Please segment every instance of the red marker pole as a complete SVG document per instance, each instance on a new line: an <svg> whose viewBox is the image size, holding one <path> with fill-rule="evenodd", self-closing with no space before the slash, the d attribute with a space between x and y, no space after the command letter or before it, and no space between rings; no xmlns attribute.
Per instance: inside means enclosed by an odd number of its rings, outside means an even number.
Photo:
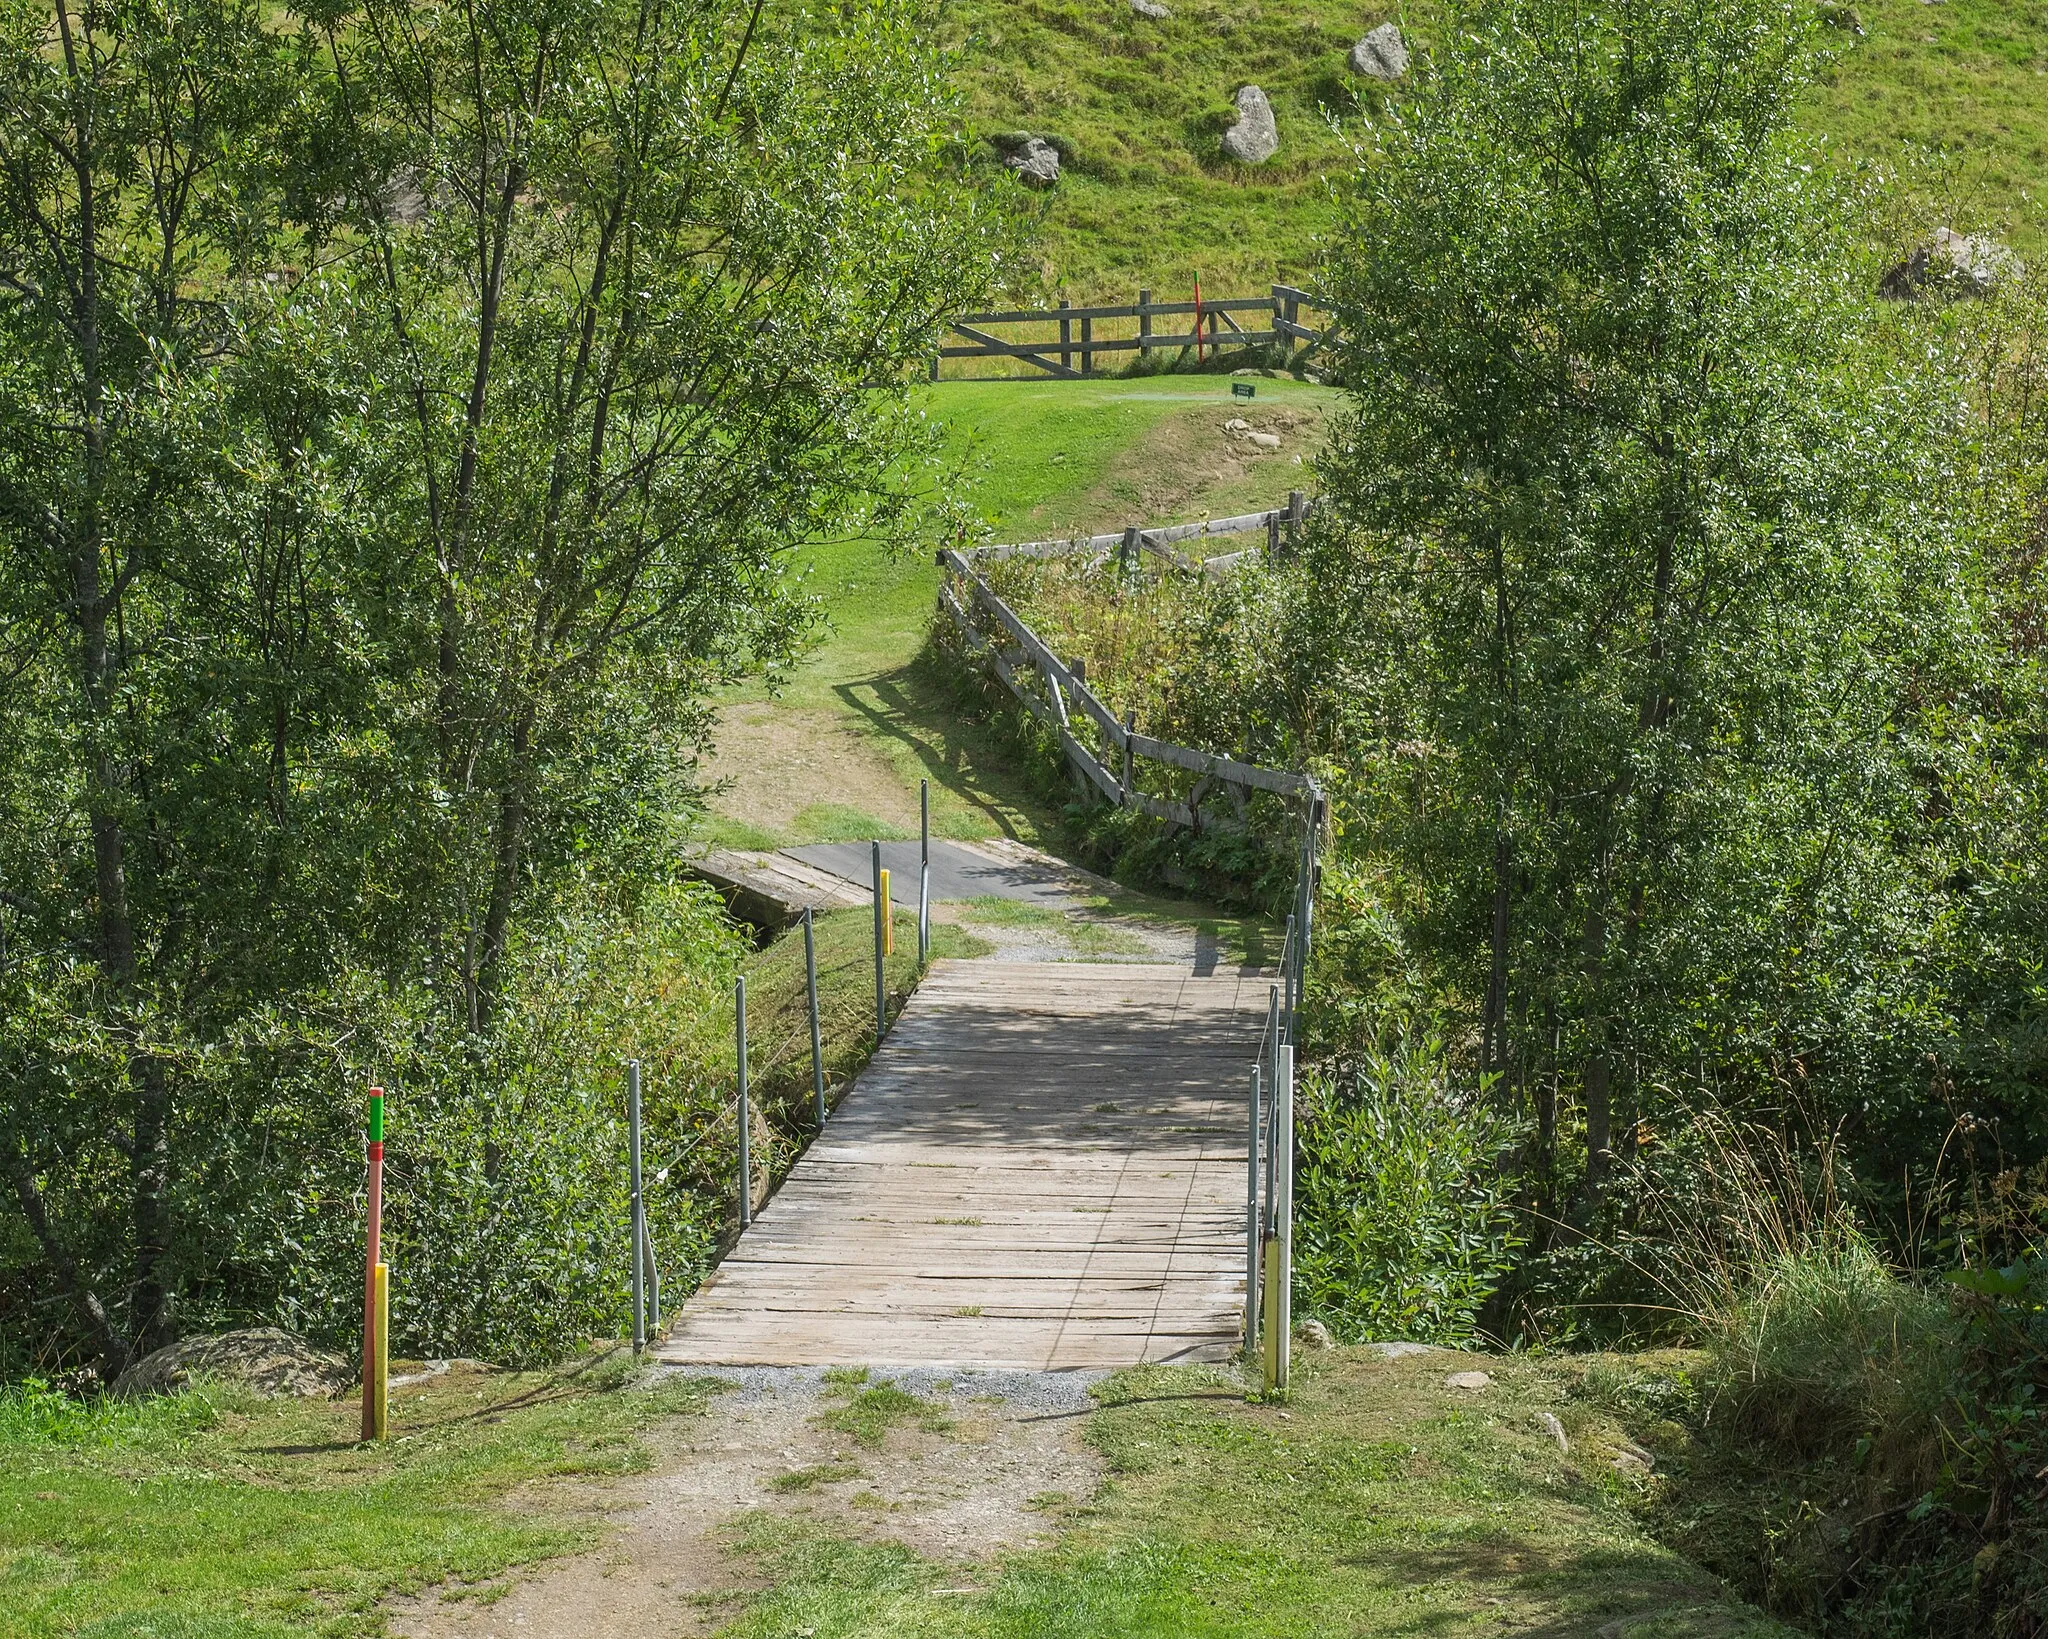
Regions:
<svg viewBox="0 0 2048 1639"><path fill-rule="evenodd" d="M368 1128L368 1178L362 1410L362 1438L368 1440L380 1437L378 1366L386 1351L381 1347L378 1278L381 1261L381 1224L384 1148L384 1089L374 1086L369 1089Z"/></svg>

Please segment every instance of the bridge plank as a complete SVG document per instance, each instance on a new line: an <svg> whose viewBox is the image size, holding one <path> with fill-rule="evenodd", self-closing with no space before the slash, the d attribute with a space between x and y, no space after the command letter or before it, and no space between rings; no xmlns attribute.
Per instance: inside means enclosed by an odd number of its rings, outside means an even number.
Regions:
<svg viewBox="0 0 2048 1639"><path fill-rule="evenodd" d="M1080 1369L1229 1356L1243 1326L1243 1085L1263 1024L1269 976L1134 964L939 962L821 1136L682 1315L659 1356L677 1364L928 1364Z"/></svg>

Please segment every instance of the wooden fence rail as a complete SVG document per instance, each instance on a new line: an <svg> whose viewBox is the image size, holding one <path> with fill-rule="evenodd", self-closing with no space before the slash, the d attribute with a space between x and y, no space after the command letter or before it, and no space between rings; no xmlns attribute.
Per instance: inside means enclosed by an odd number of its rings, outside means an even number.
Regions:
<svg viewBox="0 0 2048 1639"><path fill-rule="evenodd" d="M1115 551L1123 568L1134 570L1139 553L1151 553L1183 573L1200 576L1219 574L1247 559L1253 548L1196 561L1173 549L1175 542L1264 531L1268 556L1277 556L1283 541L1294 539L1314 504L1301 491L1292 491L1286 506L1256 513L1170 526L1134 526L1104 534L963 549L958 555L968 563L998 562L1016 558L1044 559L1097 554L1099 562Z"/></svg>
<svg viewBox="0 0 2048 1639"><path fill-rule="evenodd" d="M1080 664L1063 662L985 582L974 562L1019 555L1052 556L1054 552L1024 552L1024 548L1060 547L1069 550L1124 543L1130 534L1167 534L1173 532L1136 530L1072 542L941 551L938 563L948 572L938 594L940 606L958 628L970 653L980 658L1028 711L1054 731L1073 769L1106 800L1196 832L1204 829L1203 801L1217 787L1231 798L1237 828L1246 824L1246 793L1257 791L1292 799L1315 797L1316 787L1306 776L1250 764L1139 734L1132 714L1121 719L1090 689ZM1197 776L1185 799L1159 797L1138 788L1134 775L1138 760L1154 761ZM1298 492L1285 510L1177 527L1179 539L1198 533L1228 533L1223 525L1259 528L1276 518L1298 524L1306 509ZM1076 735L1084 719L1100 737L1101 754ZM1026 671L1036 671L1044 697L1024 682Z"/></svg>
<svg viewBox="0 0 2048 1639"><path fill-rule="evenodd" d="M1014 358L1059 379L1080 379L1103 373L1096 364L1099 356L1135 352L1142 358L1152 352L1215 348L1278 348L1289 361L1324 344L1330 333L1301 324L1302 309L1324 309L1322 299L1296 287L1275 283L1269 296L1157 303L1142 289L1136 304L1079 306L1063 303L1055 309L1015 310L967 314L949 322L949 329L968 344L942 344L931 359L931 378L937 380L944 359ZM993 332L998 328L1056 326L1058 335L1007 340ZM1192 319L1187 330L1158 331L1156 319ZM1107 334L1098 325L1134 322L1135 333ZM1264 316L1265 328L1248 328L1237 319L1239 314Z"/></svg>

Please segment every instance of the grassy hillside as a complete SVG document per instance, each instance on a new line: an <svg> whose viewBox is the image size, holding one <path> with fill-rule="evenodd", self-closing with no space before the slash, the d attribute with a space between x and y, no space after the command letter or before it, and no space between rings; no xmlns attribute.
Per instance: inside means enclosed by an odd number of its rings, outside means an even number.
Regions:
<svg viewBox="0 0 2048 1639"><path fill-rule="evenodd" d="M929 557L897 557L872 541L853 540L807 549L804 560L829 622L820 646L773 692L757 683L734 691L725 704L708 779L718 785L706 834L718 843L745 846L916 834L919 778L930 778L934 830L957 839L1005 835L1046 843L1058 833L1047 806L911 664L931 617L939 576ZM1019 539L1227 514L1280 504L1304 480L1297 458L1314 453L1333 391L1286 380L1261 380L1252 405L1235 400L1225 377L1192 376L1080 383L948 382L928 390L926 411L943 426L961 491L1003 539ZM1261 453L1222 435L1222 420L1237 414L1283 439L1278 452Z"/></svg>
<svg viewBox="0 0 2048 1639"><path fill-rule="evenodd" d="M1062 139L1069 156L1059 189L1030 200L1040 226L1035 260L1019 272L1016 295L1063 294L1080 301L1128 296L1139 287L1184 299L1198 274L1208 295L1255 293L1276 279L1299 279L1314 266L1317 240L1335 218L1331 189L1348 167L1350 131L1401 95L1347 73L1349 45L1375 23L1405 15L1412 40L1427 41L1431 8L1341 4L1320 0L1170 0L1174 16L1157 22L1135 15L1126 0L959 0L951 25L968 53L962 76L970 129L979 137L1024 129ZM2038 207L2048 175L2048 5L2041 0L1860 0L1864 36L1838 31L1843 56L1808 106L1809 123L1847 155L1910 170L1911 217L1995 228L2032 260L2048 251ZM1283 147L1266 166L1246 169L1224 160L1218 142L1237 87L1258 83L1276 108ZM1913 156L1923 146L1946 149L1946 159L1924 166Z"/></svg>

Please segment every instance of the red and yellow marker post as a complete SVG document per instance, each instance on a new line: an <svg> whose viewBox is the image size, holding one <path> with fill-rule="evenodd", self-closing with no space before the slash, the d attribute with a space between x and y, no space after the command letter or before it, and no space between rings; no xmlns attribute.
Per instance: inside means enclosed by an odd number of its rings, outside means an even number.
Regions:
<svg viewBox="0 0 2048 1639"><path fill-rule="evenodd" d="M381 1086L369 1089L368 1126L368 1182L362 1409L362 1439L383 1440L387 1433L389 1358L389 1272L381 1257L381 1221L383 1186L385 1094Z"/></svg>
<svg viewBox="0 0 2048 1639"><path fill-rule="evenodd" d="M884 957L893 956L893 904L891 896L891 873L885 868L880 871L878 897L881 909L882 951Z"/></svg>

